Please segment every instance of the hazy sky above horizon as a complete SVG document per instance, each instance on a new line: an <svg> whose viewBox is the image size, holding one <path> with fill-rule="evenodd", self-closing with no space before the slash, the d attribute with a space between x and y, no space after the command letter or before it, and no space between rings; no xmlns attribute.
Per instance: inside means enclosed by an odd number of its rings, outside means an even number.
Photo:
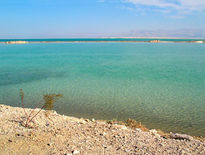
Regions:
<svg viewBox="0 0 205 155"><path fill-rule="evenodd" d="M58 38L81 37L107 37L111 36L134 37L152 36L169 37L205 37L205 0L7 0L0 0L0 38Z"/></svg>

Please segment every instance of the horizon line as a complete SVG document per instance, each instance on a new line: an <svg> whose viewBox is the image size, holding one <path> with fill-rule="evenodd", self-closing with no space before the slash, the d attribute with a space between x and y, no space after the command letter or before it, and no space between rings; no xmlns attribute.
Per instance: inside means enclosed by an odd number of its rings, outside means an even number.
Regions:
<svg viewBox="0 0 205 155"><path fill-rule="evenodd" d="M24 38L0 38L0 40L8 39L9 40L14 39L119 39L117 38L122 39L141 39L139 38L146 39L205 39L205 37L199 38L201 37L159 37L155 36L157 37L47 37L43 38L39 37L39 38L38 37Z"/></svg>

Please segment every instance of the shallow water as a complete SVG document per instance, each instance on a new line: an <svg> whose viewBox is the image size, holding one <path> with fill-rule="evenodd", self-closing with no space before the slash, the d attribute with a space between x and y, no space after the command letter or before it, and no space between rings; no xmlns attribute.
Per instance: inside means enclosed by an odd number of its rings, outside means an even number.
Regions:
<svg viewBox="0 0 205 155"><path fill-rule="evenodd" d="M141 122L150 128L159 128L168 132L170 131L205 136L205 44L195 44L181 43L177 44L171 43L160 43L156 44L144 43L56 43L44 44L34 44L10 45L0 44L0 103L15 106L19 106L19 89L23 88L25 95L25 104L29 107L34 107L37 102L42 99L42 95L48 93L60 93L65 96L55 104L55 108L59 113L73 116L90 118L105 119L112 119L125 120L129 117Z"/></svg>

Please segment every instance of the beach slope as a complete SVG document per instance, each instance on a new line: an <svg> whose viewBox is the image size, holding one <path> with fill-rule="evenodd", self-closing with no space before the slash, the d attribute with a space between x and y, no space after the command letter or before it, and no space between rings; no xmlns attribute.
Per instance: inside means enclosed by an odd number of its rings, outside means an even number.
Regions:
<svg viewBox="0 0 205 155"><path fill-rule="evenodd" d="M39 154L91 154L155 154L205 154L205 142L192 138L190 135L188 139L180 139L164 138L154 131L157 130L152 130L145 132L140 129L131 129L123 125L110 124L105 121L82 119L60 115L53 111L48 114L44 110L40 112L30 125L32 128L26 128L22 125L22 121L25 120L25 115L22 108L6 106L7 105L0 105L0 154ZM26 109L27 113L33 109Z"/></svg>

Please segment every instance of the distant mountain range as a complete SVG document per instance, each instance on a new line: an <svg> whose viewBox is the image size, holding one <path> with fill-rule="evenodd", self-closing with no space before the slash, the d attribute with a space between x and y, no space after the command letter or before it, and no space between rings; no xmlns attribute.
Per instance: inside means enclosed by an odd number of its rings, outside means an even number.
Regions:
<svg viewBox="0 0 205 155"><path fill-rule="evenodd" d="M205 38L205 29L185 29L169 30L165 30L159 29L157 30L133 30L126 32L117 34L113 34L117 37L157 37L174 38Z"/></svg>

